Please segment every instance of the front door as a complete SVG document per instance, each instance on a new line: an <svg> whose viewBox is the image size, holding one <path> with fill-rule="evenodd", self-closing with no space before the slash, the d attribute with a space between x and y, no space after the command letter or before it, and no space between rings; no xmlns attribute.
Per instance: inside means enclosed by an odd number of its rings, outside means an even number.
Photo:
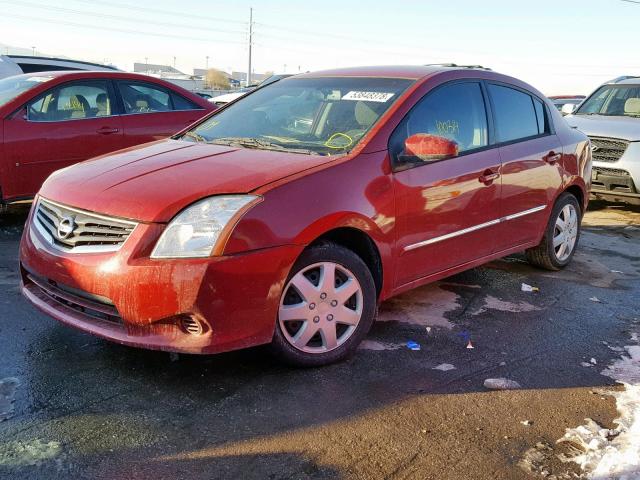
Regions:
<svg viewBox="0 0 640 480"><path fill-rule="evenodd" d="M56 87L44 93L4 122L4 129L6 159L9 170L9 177L3 187L3 196L7 199L33 196L40 188L45 179L54 171L84 160L122 148L123 131L120 117L113 114L111 110L113 100L108 81L90 80L75 82Z"/></svg>
<svg viewBox="0 0 640 480"><path fill-rule="evenodd" d="M501 186L501 165L498 150L489 148L487 111L480 82L467 81L445 84L428 93L408 114L393 134L390 144L390 153L393 163L397 218L397 245L398 265L396 283L397 287L492 254L499 222ZM425 133L444 137L458 142L459 155L432 162L421 162L402 155L405 138L418 133Z"/></svg>

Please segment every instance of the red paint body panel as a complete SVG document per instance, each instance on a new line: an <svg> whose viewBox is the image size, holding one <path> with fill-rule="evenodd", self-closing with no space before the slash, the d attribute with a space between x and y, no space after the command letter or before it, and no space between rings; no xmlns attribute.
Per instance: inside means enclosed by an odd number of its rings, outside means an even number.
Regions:
<svg viewBox="0 0 640 480"><path fill-rule="evenodd" d="M570 187L587 207L591 162L588 138L569 127L551 103L546 104L556 131L551 134L506 145L493 145L483 150L394 172L388 150L389 136L414 105L432 89L448 81L467 78L501 81L543 96L526 84L492 72L432 67L365 67L307 75L330 76L392 76L417 79L350 153L337 158L196 144L168 139L140 147L135 147L72 167L48 178L41 191L41 196L70 206L141 222L120 251L108 254L65 254L52 252L29 223L25 229L19 257L26 271L112 301L124 319L125 331L93 324L38 297L25 275L25 295L37 306L63 322L125 344L168 350L209 353L269 342L275 325L280 295L292 265L306 246L335 229L347 229L371 240L381 263L380 300L504 255L537 245L540 241L556 197ZM197 200L211 195L250 192L264 197L241 216L228 235L222 256L200 259L150 259L150 253L166 225L175 214ZM183 313L201 318L212 330L203 337L187 340L171 320ZM487 172L500 173L487 182Z"/></svg>
<svg viewBox="0 0 640 480"><path fill-rule="evenodd" d="M118 72L44 72L26 75L30 77L53 76L51 80L41 83L0 108L0 120L5 127L0 150L0 186L2 193L0 200L8 201L31 197L39 190L43 182L52 172L79 162L131 146L149 142L173 135L216 108L212 103L173 84L150 76ZM27 120L24 111L26 105L45 92L71 82L90 80L119 80L140 81L169 90L187 99L200 108L195 110L144 113L127 115L117 112L110 116L37 122ZM115 103L111 108L115 113L118 107Z"/></svg>
<svg viewBox="0 0 640 480"><path fill-rule="evenodd" d="M62 285L107 298L112 301L122 318L124 327L118 328L106 322L91 321L69 308L61 308L58 303L37 295L37 289L23 276L25 294L39 308L62 322L127 345L189 353L215 353L269 342L273 333L274 324L273 319L277 313L280 291L291 264L301 251L303 247L286 246L229 256L168 262L149 258L150 249L162 228L156 224L140 224L123 249L116 253L84 255L67 255L50 251L34 229L25 232L20 251L23 269L27 272L42 274ZM205 320L210 328L207 334L197 337L185 334L173 321L178 315L194 315ZM246 272L251 272L251 280L247 281Z"/></svg>

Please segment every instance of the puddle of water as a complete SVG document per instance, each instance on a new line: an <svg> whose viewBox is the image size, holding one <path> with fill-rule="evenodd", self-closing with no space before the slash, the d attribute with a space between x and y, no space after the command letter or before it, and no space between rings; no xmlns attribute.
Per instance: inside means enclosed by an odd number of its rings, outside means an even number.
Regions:
<svg viewBox="0 0 640 480"><path fill-rule="evenodd" d="M397 350L401 348L403 344L384 342L372 340L365 340L360 344L359 348L365 350L383 351L386 350Z"/></svg>
<svg viewBox="0 0 640 480"><path fill-rule="evenodd" d="M442 289L440 283L436 283L415 289L385 302L380 306L378 321L393 321L427 327L436 327L452 329L454 325L446 318L445 314L460 308L460 295L448 290Z"/></svg>
<svg viewBox="0 0 640 480"><path fill-rule="evenodd" d="M16 391L20 383L18 379L13 377L8 377L0 380L0 422L9 419L13 414L14 408L13 404Z"/></svg>
<svg viewBox="0 0 640 480"><path fill-rule="evenodd" d="M528 312L541 310L543 309L525 301L513 302L498 299L498 298L489 295L484 298L484 305L471 314L474 315L478 315L490 309L499 311L515 313Z"/></svg>

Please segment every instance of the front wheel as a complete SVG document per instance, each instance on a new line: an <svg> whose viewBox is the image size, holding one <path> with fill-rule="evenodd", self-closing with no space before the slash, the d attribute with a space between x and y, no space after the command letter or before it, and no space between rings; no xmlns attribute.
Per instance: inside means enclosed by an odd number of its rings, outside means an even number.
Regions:
<svg viewBox="0 0 640 480"><path fill-rule="evenodd" d="M352 354L366 335L374 319L376 308L376 290L371 273L360 257L350 250L334 243L325 243L308 248L294 264L282 293L274 336L271 346L273 351L286 362L299 366L320 366L341 360Z"/></svg>
<svg viewBox="0 0 640 480"><path fill-rule="evenodd" d="M553 209L543 239L539 245L526 251L526 256L530 263L541 268L554 271L560 270L569 264L576 250L581 232L581 211L580 206L575 196L569 193L563 193L558 199Z"/></svg>

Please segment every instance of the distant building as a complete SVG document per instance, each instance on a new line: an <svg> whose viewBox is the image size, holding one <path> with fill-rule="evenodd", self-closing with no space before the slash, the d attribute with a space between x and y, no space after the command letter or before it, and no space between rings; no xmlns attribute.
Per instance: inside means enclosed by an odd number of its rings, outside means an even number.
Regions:
<svg viewBox="0 0 640 480"><path fill-rule="evenodd" d="M173 67L168 65L164 65L144 63L140 63L136 62L134 65L134 72L139 73L163 77L166 76L173 76L180 77L189 78L190 76L180 71Z"/></svg>
<svg viewBox="0 0 640 480"><path fill-rule="evenodd" d="M240 72L232 71L231 76L233 79L244 84L246 83L247 76L246 72ZM269 75L256 73L255 72L251 74L251 83L253 84L258 83L265 79Z"/></svg>

